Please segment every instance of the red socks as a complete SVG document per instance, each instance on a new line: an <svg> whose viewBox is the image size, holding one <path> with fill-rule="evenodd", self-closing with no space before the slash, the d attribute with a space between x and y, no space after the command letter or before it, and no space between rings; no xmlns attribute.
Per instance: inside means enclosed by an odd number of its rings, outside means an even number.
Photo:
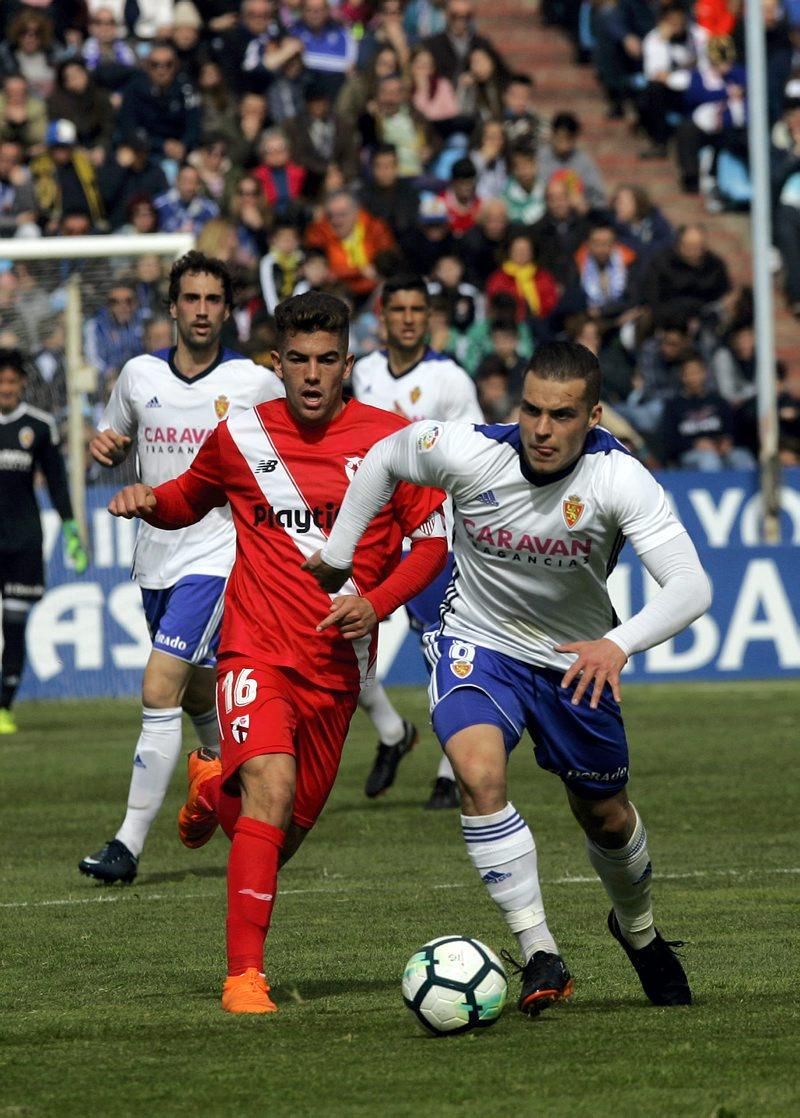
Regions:
<svg viewBox="0 0 800 1118"><path fill-rule="evenodd" d="M227 930L228 975L239 975L252 966L263 972L264 945L277 889L277 879L280 853L286 833L276 826L247 817L240 817L235 825L227 872L228 913Z"/></svg>
<svg viewBox="0 0 800 1118"><path fill-rule="evenodd" d="M216 815L219 823L229 840L233 839L235 825L241 813L241 797L230 795L222 790L222 775L215 775L204 781L199 790L199 795L212 809Z"/></svg>

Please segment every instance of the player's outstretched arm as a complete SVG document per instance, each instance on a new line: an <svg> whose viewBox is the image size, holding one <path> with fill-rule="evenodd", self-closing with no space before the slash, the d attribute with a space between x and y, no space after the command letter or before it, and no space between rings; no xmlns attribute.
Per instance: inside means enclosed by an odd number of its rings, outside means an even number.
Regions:
<svg viewBox="0 0 800 1118"><path fill-rule="evenodd" d="M138 516L148 520L157 507L157 501L153 488L142 483L135 484L124 487L116 493L109 503L108 510L114 516L130 519Z"/></svg>
<svg viewBox="0 0 800 1118"><path fill-rule="evenodd" d="M97 432L90 442L89 447L92 457L100 464L107 468L111 468L120 464L124 461L131 448L132 442L130 437L119 433L110 428L103 431Z"/></svg>

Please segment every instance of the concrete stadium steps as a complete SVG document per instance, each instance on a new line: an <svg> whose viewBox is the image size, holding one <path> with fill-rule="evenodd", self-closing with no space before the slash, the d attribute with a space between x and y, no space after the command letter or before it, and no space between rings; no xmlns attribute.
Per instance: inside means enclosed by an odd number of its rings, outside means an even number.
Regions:
<svg viewBox="0 0 800 1118"><path fill-rule="evenodd" d="M632 132L629 121L607 119L605 98L590 66L577 65L571 43L558 29L544 25L539 17L539 0L476 0L478 30L493 41L513 69L530 74L535 80L535 106L547 120L558 110L574 111L584 126L583 142L599 164L609 190L624 182L642 184L675 225L700 220L709 231L711 247L726 259L734 282L741 285L752 282L752 265L749 215L731 213L708 215L700 197L685 195L679 188L675 160L669 159L646 161L638 159L638 151L647 146L646 140ZM776 285L776 342L778 354L787 363L797 360L800 326L785 306L782 290Z"/></svg>

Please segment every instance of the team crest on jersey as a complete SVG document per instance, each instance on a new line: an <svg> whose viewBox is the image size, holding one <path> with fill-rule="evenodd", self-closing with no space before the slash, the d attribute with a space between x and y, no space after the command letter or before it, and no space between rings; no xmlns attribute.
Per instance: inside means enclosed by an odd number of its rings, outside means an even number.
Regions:
<svg viewBox="0 0 800 1118"><path fill-rule="evenodd" d="M562 511L565 522L568 528L572 529L582 517L585 506L579 495L573 495L568 496L562 503Z"/></svg>
<svg viewBox="0 0 800 1118"><path fill-rule="evenodd" d="M249 731L250 719L250 715L242 715L234 719L231 724L231 732L234 738L239 744L243 744L247 739Z"/></svg>
<svg viewBox="0 0 800 1118"><path fill-rule="evenodd" d="M229 401L227 397L223 395L219 395L214 402L214 408L218 419L221 420L227 415L229 408Z"/></svg>
<svg viewBox="0 0 800 1118"><path fill-rule="evenodd" d="M363 459L361 456L351 456L346 458L344 468L348 481L352 481Z"/></svg>
<svg viewBox="0 0 800 1118"><path fill-rule="evenodd" d="M27 426L20 428L18 435L19 445L25 450L28 450L33 444L35 436L33 429Z"/></svg>
<svg viewBox="0 0 800 1118"><path fill-rule="evenodd" d="M452 673L460 679L465 679L473 672L473 664L466 660L455 660L450 666Z"/></svg>
<svg viewBox="0 0 800 1118"><path fill-rule="evenodd" d="M442 432L442 428L439 424L434 424L421 432L417 438L417 448L420 453L425 453L431 451L437 443Z"/></svg>
<svg viewBox="0 0 800 1118"><path fill-rule="evenodd" d="M410 398L412 405L417 403L421 395L421 389L418 387L414 387L410 393Z"/></svg>

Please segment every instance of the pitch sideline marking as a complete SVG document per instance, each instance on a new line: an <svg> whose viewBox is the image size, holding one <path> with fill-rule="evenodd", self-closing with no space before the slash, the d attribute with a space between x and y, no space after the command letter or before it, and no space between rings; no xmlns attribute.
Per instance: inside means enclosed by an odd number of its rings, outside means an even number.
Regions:
<svg viewBox="0 0 800 1118"><path fill-rule="evenodd" d="M121 890L113 894L101 894L96 896L30 901L0 902L0 909L36 908L106 903L116 903L134 898L138 901L154 902L172 900L211 899L219 897L222 893L154 894L140 894L132 890L131 897ZM735 869L699 870L680 873L657 873L656 881L675 881L709 877L751 877L757 875L791 875L800 874L800 867L779 868L740 871ZM332 896L362 891L350 888L315 888L281 889L279 896L319 894ZM542 882L546 886L583 884L598 884L598 876L567 876ZM436 890L468 888L472 883L443 883L431 887ZM374 891L374 885L369 885L369 889Z"/></svg>

